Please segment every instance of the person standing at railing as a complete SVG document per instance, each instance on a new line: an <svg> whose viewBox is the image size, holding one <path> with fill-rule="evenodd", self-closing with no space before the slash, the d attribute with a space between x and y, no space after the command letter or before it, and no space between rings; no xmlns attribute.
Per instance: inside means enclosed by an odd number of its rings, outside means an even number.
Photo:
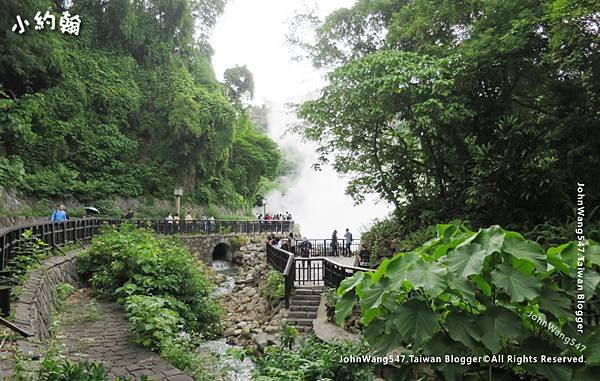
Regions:
<svg viewBox="0 0 600 381"><path fill-rule="evenodd" d="M353 238L352 239L352 234L349 230L349 228L346 228L346 231L344 235L345 241L345 251L344 255L348 257L351 256L351 246Z"/></svg>
<svg viewBox="0 0 600 381"><path fill-rule="evenodd" d="M334 230L332 234L331 243L330 242L331 251L331 255L334 256L338 256L338 243L337 230Z"/></svg>
<svg viewBox="0 0 600 381"><path fill-rule="evenodd" d="M301 255L303 257L309 257L310 253L310 251L312 248L312 243L305 237L303 237L303 239L300 245Z"/></svg>

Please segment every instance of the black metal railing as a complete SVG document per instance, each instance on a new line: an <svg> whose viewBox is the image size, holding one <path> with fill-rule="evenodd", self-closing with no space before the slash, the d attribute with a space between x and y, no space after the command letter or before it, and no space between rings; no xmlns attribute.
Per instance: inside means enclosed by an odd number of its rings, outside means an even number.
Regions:
<svg viewBox="0 0 600 381"><path fill-rule="evenodd" d="M159 234L192 234L196 233L217 234L225 234L229 233L242 234L285 233L293 231L294 221L228 221L204 220L178 221L143 219L135 220L95 218L85 218L56 222L49 222L9 228L0 235L0 271L4 270L7 264L14 258L17 248L22 240L24 232L30 230L33 235L53 248L89 240L98 233L101 226L111 226L117 228L124 223L130 223L137 227L147 227Z"/></svg>
<svg viewBox="0 0 600 381"><path fill-rule="evenodd" d="M360 248L360 240L354 240L348 245L344 239L338 239L336 245L332 245L333 239L307 239L310 242L309 257L343 256L349 257L359 252ZM300 245L301 241L299 240L296 245Z"/></svg>
<svg viewBox="0 0 600 381"><path fill-rule="evenodd" d="M285 288L284 297L285 308L289 308L289 300L294 286L296 273L293 269L294 265L294 254L284 250L280 249L267 243L266 250L267 261L276 269L284 275L284 284Z"/></svg>
<svg viewBox="0 0 600 381"><path fill-rule="evenodd" d="M267 260L274 268L283 273L285 280L285 302L286 308L288 308L290 295L294 287L299 286L320 286L333 287L337 288L343 279L350 276L359 271L374 271L376 270L339 264L329 258L321 257L300 257L290 252L276 247L268 243L266 247ZM326 240L310 240L313 241L328 241Z"/></svg>

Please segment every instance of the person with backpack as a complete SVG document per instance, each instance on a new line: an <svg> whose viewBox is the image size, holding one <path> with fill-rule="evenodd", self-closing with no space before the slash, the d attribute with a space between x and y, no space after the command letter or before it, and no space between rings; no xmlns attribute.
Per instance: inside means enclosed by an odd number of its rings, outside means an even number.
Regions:
<svg viewBox="0 0 600 381"><path fill-rule="evenodd" d="M345 240L345 251L344 255L349 257L350 255L351 257L351 246L353 238L352 239L352 234L349 230L349 228L346 228L346 231L344 236Z"/></svg>
<svg viewBox="0 0 600 381"><path fill-rule="evenodd" d="M57 208L52 214L50 218L50 222L64 221L68 220L68 216L65 205L60 204Z"/></svg>

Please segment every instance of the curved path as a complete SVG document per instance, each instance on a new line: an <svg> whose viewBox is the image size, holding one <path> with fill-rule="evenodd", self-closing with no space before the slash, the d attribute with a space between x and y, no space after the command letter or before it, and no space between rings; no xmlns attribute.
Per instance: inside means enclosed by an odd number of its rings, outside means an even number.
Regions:
<svg viewBox="0 0 600 381"><path fill-rule="evenodd" d="M112 381L119 376L125 376L138 380L142 375L146 375L152 380L193 381L191 377L173 366L153 352L135 343L135 336L129 331L122 307L116 303L104 301L94 301L84 292L78 292L71 297L67 303L61 318L60 333L67 350L67 356L75 360L86 360L103 362Z"/></svg>

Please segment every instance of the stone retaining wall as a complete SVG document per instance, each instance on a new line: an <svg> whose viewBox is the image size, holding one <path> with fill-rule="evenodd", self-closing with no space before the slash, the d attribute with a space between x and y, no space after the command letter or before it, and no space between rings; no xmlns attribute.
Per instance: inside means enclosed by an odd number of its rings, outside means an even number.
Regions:
<svg viewBox="0 0 600 381"><path fill-rule="evenodd" d="M14 313L14 323L20 327L34 334L34 339L45 340L50 336L49 329L52 322L52 316L57 296L57 286L62 283L69 283L75 285L80 284L80 279L77 273L75 263L75 257L79 251L75 251L62 256L55 256L44 260L42 268L31 272L28 279L18 297L12 306Z"/></svg>
<svg viewBox="0 0 600 381"><path fill-rule="evenodd" d="M225 243L231 250L227 256L227 260L234 260L239 247L232 246L232 240L239 236L239 234L227 234L225 235L211 235L189 236L181 236L181 241L192 254L207 265L211 265L213 257L212 256L215 248L218 244ZM267 235L253 235L245 237L252 243L265 243Z"/></svg>

